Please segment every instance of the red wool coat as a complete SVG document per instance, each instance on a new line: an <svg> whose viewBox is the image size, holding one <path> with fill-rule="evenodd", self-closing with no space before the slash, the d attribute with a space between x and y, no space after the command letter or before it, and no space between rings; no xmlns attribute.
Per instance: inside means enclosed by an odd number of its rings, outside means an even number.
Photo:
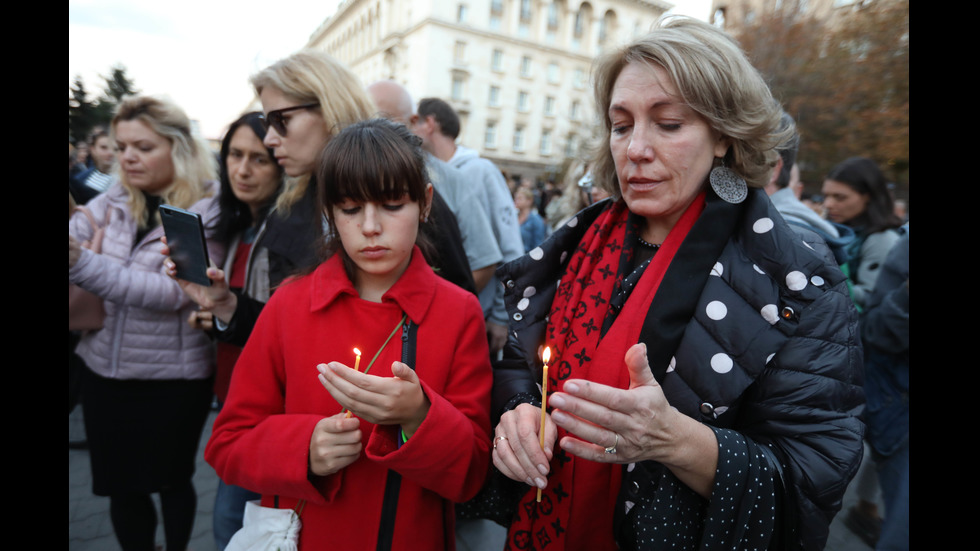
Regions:
<svg viewBox="0 0 980 551"><path fill-rule="evenodd" d="M453 501L464 501L477 493L487 471L489 459L489 404L492 379L482 311L475 297L434 275L416 247L409 268L378 304L359 299L337 256L322 264L314 273L283 286L269 299L234 370L227 402L215 422L205 457L224 481L263 493L262 504L270 507L278 494L280 507L293 507L299 499L305 499L299 549L375 550L386 479L389 468L402 475L392 549L453 549ZM398 448L399 426L376 426L361 419L363 454L358 460L331 476L308 478L309 446L315 423L342 410L318 380L317 364L338 361L353 366L353 347L362 350L362 371L405 312L417 325L416 371L431 406L423 423L407 443ZM369 373L390 378L392 361L401 360L400 330L378 357Z"/></svg>

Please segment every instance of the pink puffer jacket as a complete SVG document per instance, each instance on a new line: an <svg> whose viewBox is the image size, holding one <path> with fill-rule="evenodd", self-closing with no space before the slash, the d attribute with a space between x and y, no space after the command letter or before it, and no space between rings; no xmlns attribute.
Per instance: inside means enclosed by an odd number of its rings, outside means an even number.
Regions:
<svg viewBox="0 0 980 551"><path fill-rule="evenodd" d="M163 228L159 226L148 233L139 243L134 245L138 225L129 210L126 191L118 182L86 205L101 225L111 211L100 255L84 249L75 266L69 270L69 281L105 299L106 319L102 330L85 335L76 350L94 372L104 377L122 379L202 379L211 375L213 367L213 349L208 336L185 323L189 313L197 308L182 291L178 284L164 273L162 247ZM219 266L223 261L225 249L207 229L213 226L218 214L217 184L210 184L208 189L216 195L203 199L188 209L202 214L212 260ZM69 221L69 234L81 242L91 237L92 229L83 213L76 213Z"/></svg>

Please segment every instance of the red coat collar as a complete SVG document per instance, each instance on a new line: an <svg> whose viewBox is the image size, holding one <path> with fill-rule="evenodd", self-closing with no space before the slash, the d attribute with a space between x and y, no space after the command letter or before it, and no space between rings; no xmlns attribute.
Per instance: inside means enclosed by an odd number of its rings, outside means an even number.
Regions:
<svg viewBox="0 0 980 551"><path fill-rule="evenodd" d="M382 297L382 303L396 303L414 323L422 322L432 302L437 284L437 277L426 262L419 248L415 246L410 263L404 274ZM319 266L313 274L311 305L311 312L326 308L342 295L358 296L356 290L344 271L340 254L335 254Z"/></svg>

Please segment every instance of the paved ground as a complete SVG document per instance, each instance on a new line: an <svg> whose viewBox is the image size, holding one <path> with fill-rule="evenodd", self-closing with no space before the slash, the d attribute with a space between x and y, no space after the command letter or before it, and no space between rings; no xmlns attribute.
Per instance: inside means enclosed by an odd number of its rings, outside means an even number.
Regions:
<svg viewBox="0 0 980 551"><path fill-rule="evenodd" d="M108 511L108 499L91 495L89 460L88 453L84 451L69 450L69 551L121 551L114 537ZM203 461L203 448L211 429L214 418L213 412L209 417L199 450L196 473L193 481L198 494L198 505L197 518L189 548L194 551L216 551L211 529L213 505L217 480L214 470ZM457 535L457 548L461 551L497 551L502 549L505 535L502 528L490 522L472 522L458 528ZM832 551L871 551L868 547L849 531L841 521L842 515L838 515L831 527L830 537L826 549ZM84 437L80 407L69 418L69 440L78 440ZM845 497L845 510L856 500L852 486ZM157 542L164 542L162 528L158 528Z"/></svg>

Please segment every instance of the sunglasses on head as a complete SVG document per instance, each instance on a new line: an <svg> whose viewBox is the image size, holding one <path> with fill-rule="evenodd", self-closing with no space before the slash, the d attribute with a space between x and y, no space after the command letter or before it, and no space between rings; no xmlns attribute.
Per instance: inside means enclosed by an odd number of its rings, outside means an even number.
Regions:
<svg viewBox="0 0 980 551"><path fill-rule="evenodd" d="M285 138L287 131L286 122L283 115L288 112L303 109L319 108L319 103L310 103L274 110L264 115L260 116L260 122L267 133L270 126L281 136Z"/></svg>

